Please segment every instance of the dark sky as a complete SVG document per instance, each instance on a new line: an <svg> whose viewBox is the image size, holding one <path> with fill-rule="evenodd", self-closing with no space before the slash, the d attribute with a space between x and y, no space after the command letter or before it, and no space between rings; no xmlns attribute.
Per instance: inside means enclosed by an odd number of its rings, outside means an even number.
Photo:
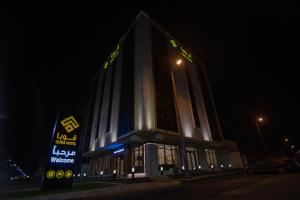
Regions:
<svg viewBox="0 0 300 200"><path fill-rule="evenodd" d="M171 3L173 4L133 6L84 5L70 6L54 5L14 7L1 7L0 50L0 114L1 148L10 156L14 158L28 170L34 170L41 156L46 150L57 111L67 105L74 105L83 110L86 103L94 74L117 43L121 36L138 13L142 9L205 63L215 100L225 138L236 141L242 152L251 156L259 154L263 151L255 126L255 116L263 115L265 120L262 130L269 148L275 151L282 147L282 138L288 136L294 144L299 144L300 136L298 124L300 82L298 77L300 36L299 25L299 7L295 5L202 5Z"/></svg>

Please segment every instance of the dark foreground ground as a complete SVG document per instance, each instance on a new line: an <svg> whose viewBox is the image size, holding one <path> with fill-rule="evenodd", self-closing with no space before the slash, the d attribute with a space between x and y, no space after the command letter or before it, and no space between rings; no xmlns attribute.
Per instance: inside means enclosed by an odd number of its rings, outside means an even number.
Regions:
<svg viewBox="0 0 300 200"><path fill-rule="evenodd" d="M270 199L274 200L278 199L291 200L295 200L300 199L300 173L289 173L287 174L279 174L257 175L250 175L244 174L238 175L234 175L191 181L187 181L183 182L183 188L177 191L168 192L151 195L147 195L143 197L133 198L136 200L140 199L147 200L183 200L181 199L190 200L196 199L201 200L211 199L218 200L266 200Z"/></svg>

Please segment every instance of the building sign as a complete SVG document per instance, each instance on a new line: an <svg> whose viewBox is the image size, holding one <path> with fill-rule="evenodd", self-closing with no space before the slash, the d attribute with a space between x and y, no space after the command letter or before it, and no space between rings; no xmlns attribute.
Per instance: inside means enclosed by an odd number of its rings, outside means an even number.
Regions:
<svg viewBox="0 0 300 200"><path fill-rule="evenodd" d="M74 171L78 158L78 150L80 131L81 127L79 123L79 118L73 115L65 114L58 117L53 130L50 148L48 159L46 164L45 171L43 177L43 182L41 187L42 191L44 189L58 187L70 187L72 186Z"/></svg>
<svg viewBox="0 0 300 200"><path fill-rule="evenodd" d="M106 62L104 64L104 69L106 70L111 63L113 63L113 62L118 55L119 55L120 45L118 44L116 48L110 55Z"/></svg>
<svg viewBox="0 0 300 200"><path fill-rule="evenodd" d="M113 154L117 154L123 152L124 152L124 148L119 148L121 149L118 149L114 151L113 150Z"/></svg>
<svg viewBox="0 0 300 200"><path fill-rule="evenodd" d="M178 48L178 45L175 40L171 39L173 40L170 40L170 43L173 48L175 48L179 49L179 50L181 55L187 59L191 64L192 62L192 56L190 52L189 52L181 46L179 47L181 48Z"/></svg>

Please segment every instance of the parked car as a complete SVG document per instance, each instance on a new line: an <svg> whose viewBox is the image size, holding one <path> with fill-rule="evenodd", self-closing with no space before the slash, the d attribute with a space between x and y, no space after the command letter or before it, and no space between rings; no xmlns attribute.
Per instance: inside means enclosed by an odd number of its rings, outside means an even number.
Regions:
<svg viewBox="0 0 300 200"><path fill-rule="evenodd" d="M265 160L257 162L256 163L255 165L252 165L245 167L245 169L248 174L261 173L273 173L271 172L284 173L289 171L293 171L300 170L300 164L298 163L294 160L290 158L284 157L270 157Z"/></svg>

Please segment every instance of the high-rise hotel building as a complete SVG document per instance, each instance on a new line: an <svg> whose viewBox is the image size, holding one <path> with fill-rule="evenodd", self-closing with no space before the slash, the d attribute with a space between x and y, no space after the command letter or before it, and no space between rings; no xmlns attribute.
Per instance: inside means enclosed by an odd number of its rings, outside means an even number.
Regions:
<svg viewBox="0 0 300 200"><path fill-rule="evenodd" d="M147 16L144 12L140 13L111 53L97 74L94 86L94 91L87 122L85 142L89 144L85 150L84 157L90 160L90 176L97 176L102 173L109 176L115 174L121 177L128 177L131 173L133 166L136 175L149 177L160 175L162 170L169 174L174 168L192 171L197 170L219 169L233 167L241 167L240 157L235 143L224 139L222 133L203 64L187 49L173 37Z"/></svg>

